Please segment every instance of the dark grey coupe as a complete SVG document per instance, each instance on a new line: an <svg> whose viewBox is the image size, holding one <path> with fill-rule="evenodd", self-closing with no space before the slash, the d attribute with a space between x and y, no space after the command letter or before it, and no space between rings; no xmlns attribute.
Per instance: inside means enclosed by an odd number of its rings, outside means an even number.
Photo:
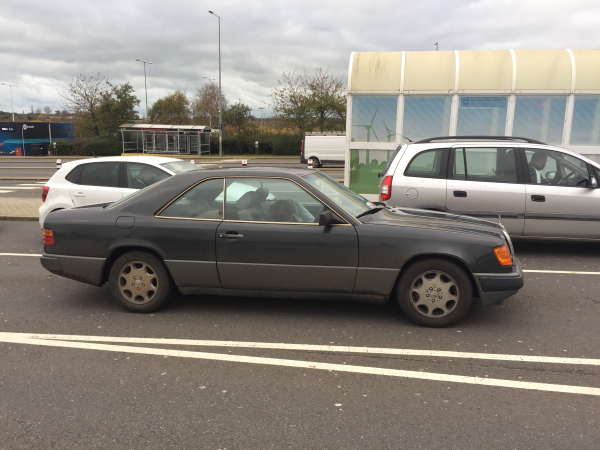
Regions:
<svg viewBox="0 0 600 450"><path fill-rule="evenodd" d="M511 242L502 225L478 219L428 211L389 207L366 200L325 175L309 170L255 168L195 171L169 178L111 204L53 212L45 220L43 266L52 273L98 286L108 281L113 295L131 312L151 312L162 306L177 290L183 294L212 294L291 298L345 299L384 303L395 297L404 314L417 324L438 327L454 324L466 314L474 298L480 298L483 304L495 304L516 293L523 285L521 266L514 256Z"/></svg>

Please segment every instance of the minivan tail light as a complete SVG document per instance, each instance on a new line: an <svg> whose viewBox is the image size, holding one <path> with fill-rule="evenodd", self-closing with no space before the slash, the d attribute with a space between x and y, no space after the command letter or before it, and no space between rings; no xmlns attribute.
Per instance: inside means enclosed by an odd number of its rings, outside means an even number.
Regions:
<svg viewBox="0 0 600 450"><path fill-rule="evenodd" d="M493 249L497 260L500 265L505 266L513 266L513 260L510 251L506 245L502 245Z"/></svg>
<svg viewBox="0 0 600 450"><path fill-rule="evenodd" d="M50 188L46 186L44 186L42 192L42 202L45 202L46 199Z"/></svg>
<svg viewBox="0 0 600 450"><path fill-rule="evenodd" d="M301 145L301 153L303 156L304 152L304 142L302 142Z"/></svg>
<svg viewBox="0 0 600 450"><path fill-rule="evenodd" d="M390 199L392 190L392 176L386 176L381 183L380 188L380 193L379 197L380 201L386 201Z"/></svg>
<svg viewBox="0 0 600 450"><path fill-rule="evenodd" d="M47 229L43 229L43 245L46 246L54 245L55 243L53 234L52 230Z"/></svg>

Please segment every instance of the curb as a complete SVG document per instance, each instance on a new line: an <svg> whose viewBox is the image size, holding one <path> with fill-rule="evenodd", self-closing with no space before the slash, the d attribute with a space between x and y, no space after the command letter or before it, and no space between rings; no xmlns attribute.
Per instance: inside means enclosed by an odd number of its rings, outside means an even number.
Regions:
<svg viewBox="0 0 600 450"><path fill-rule="evenodd" d="M0 216L0 220L9 221L39 221L39 217L29 217L11 216Z"/></svg>

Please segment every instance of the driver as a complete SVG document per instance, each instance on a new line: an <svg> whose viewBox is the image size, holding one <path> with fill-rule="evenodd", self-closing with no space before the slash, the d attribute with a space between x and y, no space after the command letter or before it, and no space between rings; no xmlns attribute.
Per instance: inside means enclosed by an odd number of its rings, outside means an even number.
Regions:
<svg viewBox="0 0 600 450"><path fill-rule="evenodd" d="M536 151L532 156L529 166L530 175L532 183L539 184L543 184L544 178L541 173L541 170L546 166L547 160L547 155L542 151Z"/></svg>

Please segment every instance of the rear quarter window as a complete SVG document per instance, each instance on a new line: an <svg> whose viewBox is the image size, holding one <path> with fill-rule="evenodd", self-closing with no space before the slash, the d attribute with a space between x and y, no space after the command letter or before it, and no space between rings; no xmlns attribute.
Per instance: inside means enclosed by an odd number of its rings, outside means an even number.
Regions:
<svg viewBox="0 0 600 450"><path fill-rule="evenodd" d="M82 165L78 165L73 169L65 176L65 180L66 180L72 183L77 183L78 181L79 175L81 171Z"/></svg>
<svg viewBox="0 0 600 450"><path fill-rule="evenodd" d="M411 177L436 178L445 178L445 173L447 154L447 149L435 149L421 152L414 156L407 166L407 167L403 175Z"/></svg>

